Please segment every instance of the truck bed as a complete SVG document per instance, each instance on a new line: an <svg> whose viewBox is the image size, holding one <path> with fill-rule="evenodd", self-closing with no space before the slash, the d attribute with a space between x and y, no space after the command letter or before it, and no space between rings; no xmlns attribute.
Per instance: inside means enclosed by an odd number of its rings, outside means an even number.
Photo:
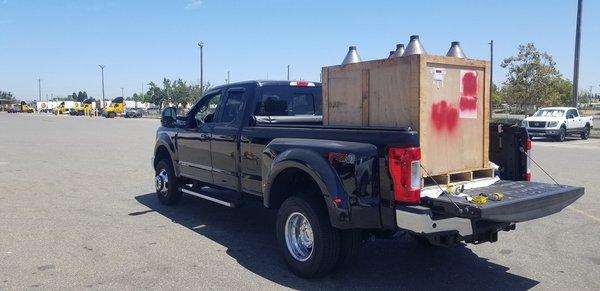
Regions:
<svg viewBox="0 0 600 291"><path fill-rule="evenodd" d="M505 196L501 201L488 200L486 204L479 205L467 201L465 197L450 196L443 194L437 198L425 197L421 200L423 204L430 207L435 213L472 219L480 219L501 222L522 222L546 216L560 211L583 195L585 188L572 186L520 181L501 181L489 186L465 190L464 193L472 197L482 193L486 194L501 193Z"/></svg>

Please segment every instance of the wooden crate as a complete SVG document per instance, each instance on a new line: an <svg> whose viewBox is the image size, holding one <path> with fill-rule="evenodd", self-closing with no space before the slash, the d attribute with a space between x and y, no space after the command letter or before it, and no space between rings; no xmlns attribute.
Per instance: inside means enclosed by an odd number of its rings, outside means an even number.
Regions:
<svg viewBox="0 0 600 291"><path fill-rule="evenodd" d="M323 124L336 126L343 125L401 127L409 127L419 132L422 157L422 164L431 176L483 169L488 169L489 131L490 66L488 61L461 59L452 57L423 55L414 55L405 57L370 61L352 64L327 67L322 68L323 104Z"/></svg>

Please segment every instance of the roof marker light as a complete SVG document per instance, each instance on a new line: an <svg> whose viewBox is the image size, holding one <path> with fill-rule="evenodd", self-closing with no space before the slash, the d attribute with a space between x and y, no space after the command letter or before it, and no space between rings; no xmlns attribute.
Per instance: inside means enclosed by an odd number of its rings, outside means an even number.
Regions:
<svg viewBox="0 0 600 291"><path fill-rule="evenodd" d="M311 82L305 81L292 81L294 82L290 82L290 86L305 87L315 87L315 84Z"/></svg>

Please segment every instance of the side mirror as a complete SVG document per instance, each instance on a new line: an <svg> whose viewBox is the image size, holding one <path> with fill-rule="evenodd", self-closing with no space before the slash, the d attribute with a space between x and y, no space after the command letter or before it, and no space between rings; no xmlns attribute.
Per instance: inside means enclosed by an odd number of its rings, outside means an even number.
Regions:
<svg viewBox="0 0 600 291"><path fill-rule="evenodd" d="M566 118L568 119L572 119L575 117L571 114L567 114Z"/></svg>
<svg viewBox="0 0 600 291"><path fill-rule="evenodd" d="M167 107L162 111L161 116L161 122L162 126L169 127L173 127L176 122L177 114L176 108L174 107Z"/></svg>

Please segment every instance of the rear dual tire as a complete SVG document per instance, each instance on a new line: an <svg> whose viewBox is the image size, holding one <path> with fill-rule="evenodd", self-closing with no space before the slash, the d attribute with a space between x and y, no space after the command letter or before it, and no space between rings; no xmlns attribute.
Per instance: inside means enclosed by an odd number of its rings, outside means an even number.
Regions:
<svg viewBox="0 0 600 291"><path fill-rule="evenodd" d="M304 195L292 196L283 202L277 214L276 227L276 234L278 247L290 270L295 274L304 278L312 278L325 276L336 268L344 267L352 264L358 255L362 246L362 232L358 230L340 230L333 227L330 222L327 209L321 195L315 193L314 195Z"/></svg>

